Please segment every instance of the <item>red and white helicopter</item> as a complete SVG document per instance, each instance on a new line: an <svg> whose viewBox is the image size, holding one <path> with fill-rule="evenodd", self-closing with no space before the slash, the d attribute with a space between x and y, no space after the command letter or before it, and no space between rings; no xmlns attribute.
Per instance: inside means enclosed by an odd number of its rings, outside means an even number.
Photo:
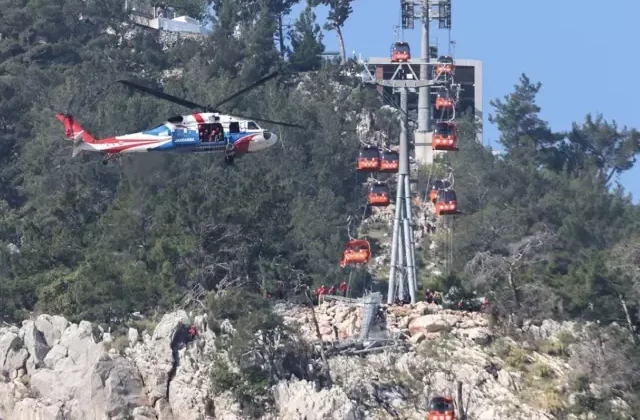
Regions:
<svg viewBox="0 0 640 420"><path fill-rule="evenodd" d="M55 116L64 125L66 137L74 142L72 156L76 156L81 151L99 152L106 155L102 162L106 165L110 159L128 153L153 152L225 152L225 162L232 164L236 156L257 152L273 146L278 138L275 134L259 126L255 121L260 121L289 127L306 128L300 125L245 116L222 114L216 110L219 106L279 75L277 71L266 76L254 83L236 92L213 106L205 106L124 80L118 82L137 90L177 104L203 111L173 117L155 128L135 133L99 139L95 138L88 132L69 114L60 113Z"/></svg>

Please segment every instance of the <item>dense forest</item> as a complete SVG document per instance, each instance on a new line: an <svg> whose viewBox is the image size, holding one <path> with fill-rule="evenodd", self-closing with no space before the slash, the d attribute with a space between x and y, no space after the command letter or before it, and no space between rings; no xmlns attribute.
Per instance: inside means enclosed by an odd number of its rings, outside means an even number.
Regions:
<svg viewBox="0 0 640 420"><path fill-rule="evenodd" d="M187 39L163 45L153 31L129 25L120 1L38 0L0 1L0 320L19 321L32 311L60 313L72 318L110 322L134 311L149 312L171 308L197 283L210 291L232 287L255 295L284 289L292 298L304 287L344 279L349 273L337 265L347 234L348 217L361 214L364 194L353 163L360 144L356 134L357 115L363 111L375 112L381 105L375 91L353 80L336 84L346 57L333 63L322 59L322 22L316 22L313 5L324 3L332 10L324 26L342 39L341 27L352 12L348 1L312 2L288 29L282 22L297 0L214 0L211 4L216 13L213 32L203 42ZM457 286L490 296L496 317L579 319L622 324L634 337L640 320L640 209L615 182L616 176L631 168L640 149L640 133L591 114L567 132L555 132L541 117L535 98L542 86L523 75L510 94L493 102L491 121L497 125L505 153L499 157L474 141L473 126L462 123L461 150L451 157L462 215L454 223L454 273L445 278L424 277L425 285ZM221 156L154 154L124 157L105 167L97 155L83 154L74 158L54 113L69 112L97 137L139 131L188 110L128 91L113 82L120 79L134 80L201 103L212 103L277 68L283 70L281 78L243 96L224 110L307 124L308 130L274 127L282 141L267 152L238 159L234 166L224 166ZM192 16L205 15L206 1L186 0L174 3ZM235 309L250 311L247 302L262 303L233 295ZM626 391L632 390L638 376L629 374ZM219 301L210 307L229 315ZM631 357L633 349L624 347L624 357Z"/></svg>

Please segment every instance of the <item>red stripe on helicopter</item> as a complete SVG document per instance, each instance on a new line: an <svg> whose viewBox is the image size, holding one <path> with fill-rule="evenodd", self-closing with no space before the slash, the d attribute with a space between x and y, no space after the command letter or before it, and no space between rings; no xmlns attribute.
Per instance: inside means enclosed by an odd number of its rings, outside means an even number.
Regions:
<svg viewBox="0 0 640 420"><path fill-rule="evenodd" d="M193 115L195 120L198 122L196 123L204 123L204 120L202 116L198 113L194 113Z"/></svg>
<svg viewBox="0 0 640 420"><path fill-rule="evenodd" d="M132 144L125 144L115 147L104 150L104 152L113 153L119 153L125 150L139 146L153 144L161 143L162 142L151 140L147 140L149 141L139 141L138 143Z"/></svg>
<svg viewBox="0 0 640 420"><path fill-rule="evenodd" d="M241 138L237 140L234 144L234 150L238 153L248 153L249 145L251 141L256 135L257 134L252 134Z"/></svg>

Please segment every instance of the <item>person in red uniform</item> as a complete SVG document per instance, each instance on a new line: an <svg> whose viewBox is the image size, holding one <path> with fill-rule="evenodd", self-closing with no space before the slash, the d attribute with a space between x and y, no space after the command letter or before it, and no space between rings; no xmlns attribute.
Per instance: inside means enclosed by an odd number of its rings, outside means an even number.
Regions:
<svg viewBox="0 0 640 420"><path fill-rule="evenodd" d="M332 285L329 289L328 292L328 294L333 295L335 294L335 286Z"/></svg>
<svg viewBox="0 0 640 420"><path fill-rule="evenodd" d="M326 294L326 290L325 285L322 285L319 290L319 303L322 303L324 300L324 295Z"/></svg>
<svg viewBox="0 0 640 420"><path fill-rule="evenodd" d="M343 297L346 297L347 289L347 285L344 281L340 284L339 289Z"/></svg>

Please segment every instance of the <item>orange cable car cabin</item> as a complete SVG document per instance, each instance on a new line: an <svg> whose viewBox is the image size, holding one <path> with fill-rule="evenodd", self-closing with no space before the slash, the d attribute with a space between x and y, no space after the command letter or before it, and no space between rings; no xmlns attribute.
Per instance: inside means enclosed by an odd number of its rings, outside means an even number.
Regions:
<svg viewBox="0 0 640 420"><path fill-rule="evenodd" d="M379 149L374 146L365 146L360 150L357 162L357 170L360 172L375 172L379 170L380 166L380 156Z"/></svg>
<svg viewBox="0 0 640 420"><path fill-rule="evenodd" d="M429 192L429 200L434 204L436 203L436 199L437 197L438 191L444 189L444 182L441 180L436 180L431 187L430 191Z"/></svg>
<svg viewBox="0 0 640 420"><path fill-rule="evenodd" d="M435 102L435 108L438 110L452 110L455 106L455 102L453 98L451 98L448 94L444 95L439 94L436 99Z"/></svg>
<svg viewBox="0 0 640 420"><path fill-rule="evenodd" d="M349 241L348 241L344 248L342 259L340 263L340 267L346 267L347 265L351 265L364 264L368 262L371 254L370 245L368 241L359 239L354 239Z"/></svg>
<svg viewBox="0 0 640 420"><path fill-rule="evenodd" d="M391 62L408 62L411 58L410 48L408 43L403 41L398 41L393 44L391 51Z"/></svg>
<svg viewBox="0 0 640 420"><path fill-rule="evenodd" d="M379 182L371 185L368 195L368 204L372 206L388 206L390 203L390 191L388 185L385 183Z"/></svg>
<svg viewBox="0 0 640 420"><path fill-rule="evenodd" d="M455 411L454 404L452 398L448 397L442 397L438 396L431 399L430 404L429 402L428 420L455 420Z"/></svg>
<svg viewBox="0 0 640 420"><path fill-rule="evenodd" d="M397 173L399 169L399 153L395 151L390 150L382 151L379 171L387 173Z"/></svg>
<svg viewBox="0 0 640 420"><path fill-rule="evenodd" d="M436 201L436 213L439 217L441 215L458 214L457 198L454 190L448 189L443 189L438 191Z"/></svg>
<svg viewBox="0 0 640 420"><path fill-rule="evenodd" d="M447 74L451 75L454 73L455 67L453 59L451 56L440 56L437 61L435 68L436 75Z"/></svg>
<svg viewBox="0 0 640 420"><path fill-rule="evenodd" d="M434 131L432 139L432 146L433 150L456 151L458 150L457 139L457 126L452 122L437 122Z"/></svg>

